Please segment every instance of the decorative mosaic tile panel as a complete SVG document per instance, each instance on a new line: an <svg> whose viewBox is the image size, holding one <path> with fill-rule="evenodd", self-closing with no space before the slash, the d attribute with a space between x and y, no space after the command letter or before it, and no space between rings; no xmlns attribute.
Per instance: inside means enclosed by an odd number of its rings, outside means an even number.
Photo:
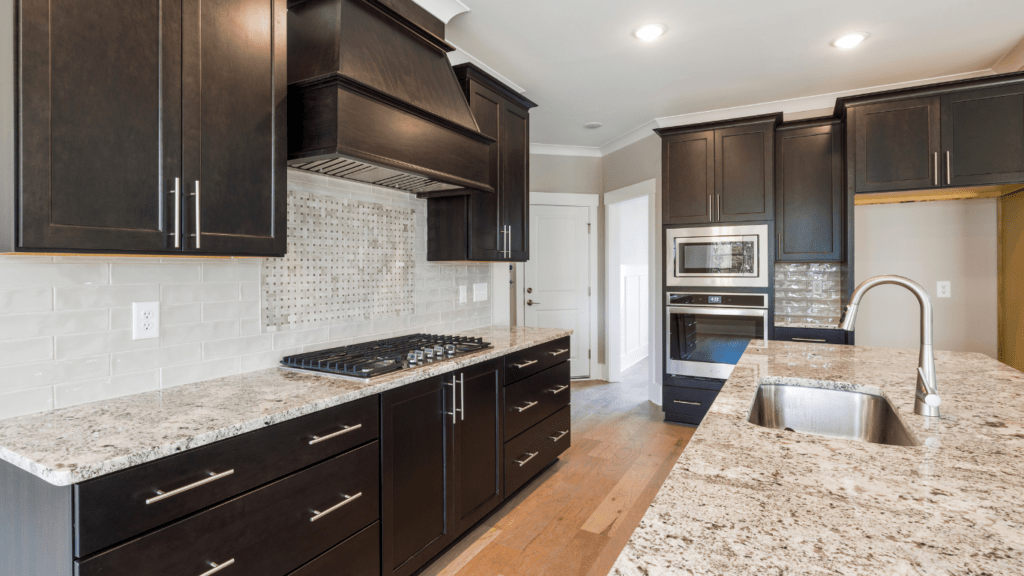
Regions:
<svg viewBox="0 0 1024 576"><path fill-rule="evenodd" d="M286 258L265 260L262 271L263 293L263 323L266 328L287 329L339 324L409 315L415 312L415 209L298 191L289 191L288 252Z"/></svg>
<svg viewBox="0 0 1024 576"><path fill-rule="evenodd" d="M840 264L828 263L793 263L787 264L777 263L775 269L776 296L775 303L775 322L837 325L841 314L842 282L842 269ZM816 279L822 281L822 293L816 295L813 291L813 283Z"/></svg>

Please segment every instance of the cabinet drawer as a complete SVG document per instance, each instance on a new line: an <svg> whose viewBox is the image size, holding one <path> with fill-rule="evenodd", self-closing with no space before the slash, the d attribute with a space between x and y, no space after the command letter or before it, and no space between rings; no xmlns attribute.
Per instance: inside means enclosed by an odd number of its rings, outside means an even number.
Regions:
<svg viewBox="0 0 1024 576"><path fill-rule="evenodd" d="M358 533L292 574L290 576L377 576L381 575L380 562L380 523L376 522Z"/></svg>
<svg viewBox="0 0 1024 576"><path fill-rule="evenodd" d="M510 385L569 359L570 351L570 341L569 336L561 339L546 343L521 351L510 354L505 357L505 385Z"/></svg>
<svg viewBox="0 0 1024 576"><path fill-rule="evenodd" d="M505 416L504 421L505 434L504 439L508 441L570 403L571 396L570 381L570 362L564 362L558 365L505 388L504 393Z"/></svg>
<svg viewBox="0 0 1024 576"><path fill-rule="evenodd" d="M666 375L664 379L664 384L668 386L674 386L686 388L707 390L720 391L724 385L726 381L719 379L701 378Z"/></svg>
<svg viewBox="0 0 1024 576"><path fill-rule="evenodd" d="M699 424L710 408L718 394L718 391L686 388L671 386L663 386L663 408L666 414L666 420L696 425Z"/></svg>
<svg viewBox="0 0 1024 576"><path fill-rule="evenodd" d="M74 487L74 501L76 557L82 557L212 505L377 438L379 434L379 396L373 396L266 428L79 484ZM351 431L330 437L348 427ZM174 494L179 489L194 487Z"/></svg>
<svg viewBox="0 0 1024 576"><path fill-rule="evenodd" d="M787 328L789 327L776 327L774 339L780 341L788 341L812 343L825 344L847 344L847 335L845 331L837 329Z"/></svg>
<svg viewBox="0 0 1024 576"><path fill-rule="evenodd" d="M571 443L571 407L567 406L557 412L506 444L504 465L506 498L525 484L570 447Z"/></svg>
<svg viewBox="0 0 1024 576"><path fill-rule="evenodd" d="M212 569L211 563L233 563L223 571L223 575L278 576L291 572L377 520L379 515L379 444L375 442L322 463L85 560L76 561L76 576L138 575L155 576L201 575Z"/></svg>

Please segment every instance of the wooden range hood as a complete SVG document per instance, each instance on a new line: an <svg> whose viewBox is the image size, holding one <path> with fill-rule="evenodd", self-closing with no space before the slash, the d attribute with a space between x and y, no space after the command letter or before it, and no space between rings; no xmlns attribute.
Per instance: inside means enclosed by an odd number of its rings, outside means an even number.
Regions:
<svg viewBox="0 0 1024 576"><path fill-rule="evenodd" d="M289 167L408 191L422 197L432 197L496 192L489 183L490 147L496 140L480 132L446 54L455 49L444 40L444 24L410 0L294 0L289 3L288 23L289 131Z"/></svg>

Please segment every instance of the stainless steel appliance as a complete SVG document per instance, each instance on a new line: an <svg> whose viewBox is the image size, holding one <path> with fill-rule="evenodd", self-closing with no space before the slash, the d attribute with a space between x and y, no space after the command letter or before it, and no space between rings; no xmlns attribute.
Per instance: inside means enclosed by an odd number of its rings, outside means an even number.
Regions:
<svg viewBox="0 0 1024 576"><path fill-rule="evenodd" d="M768 225L753 225L749 226L728 226L670 229L666 231L666 282L668 286L706 287L756 287L767 288L769 283L768 248Z"/></svg>
<svg viewBox="0 0 1024 576"><path fill-rule="evenodd" d="M477 337L417 334L406 336L323 350L285 357L281 363L284 367L335 375L345 378L362 380L446 360L491 348L491 344Z"/></svg>
<svg viewBox="0 0 1024 576"><path fill-rule="evenodd" d="M768 294L734 293L680 293L666 293L666 372L671 375L724 380L728 378L751 340L766 339L768 332Z"/></svg>

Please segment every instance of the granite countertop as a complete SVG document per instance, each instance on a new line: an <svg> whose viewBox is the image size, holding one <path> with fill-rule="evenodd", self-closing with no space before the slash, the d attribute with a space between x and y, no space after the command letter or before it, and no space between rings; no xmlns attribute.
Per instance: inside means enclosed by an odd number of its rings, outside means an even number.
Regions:
<svg viewBox="0 0 1024 576"><path fill-rule="evenodd" d="M928 419L913 413L917 351L798 343L754 341L747 350L612 569L614 575L819 575L823 574L976 575L1024 575L1024 374L979 353L936 353L938 386L942 400L942 419ZM764 382L879 391L887 397L922 445L913 447L888 446L768 429L746 422L758 384Z"/></svg>
<svg viewBox="0 0 1024 576"><path fill-rule="evenodd" d="M4 420L0 420L0 458L52 484L67 486L265 427L508 354L570 335L572 331L556 329L494 327L463 332L459 335L481 337L493 347L470 355L363 381L357 381L278 368L263 370L162 390Z"/></svg>
<svg viewBox="0 0 1024 576"><path fill-rule="evenodd" d="M822 324L808 323L784 322L776 321L774 325L777 327L794 328L824 329L835 330L839 330L839 324Z"/></svg>

